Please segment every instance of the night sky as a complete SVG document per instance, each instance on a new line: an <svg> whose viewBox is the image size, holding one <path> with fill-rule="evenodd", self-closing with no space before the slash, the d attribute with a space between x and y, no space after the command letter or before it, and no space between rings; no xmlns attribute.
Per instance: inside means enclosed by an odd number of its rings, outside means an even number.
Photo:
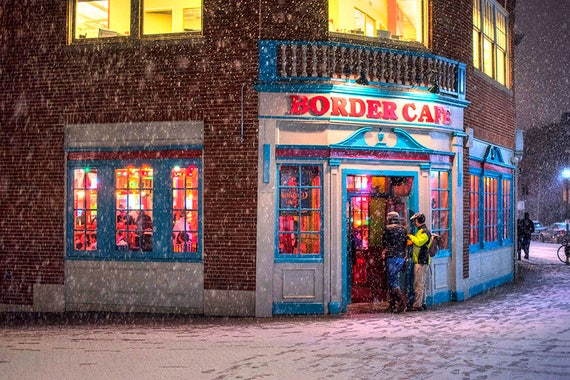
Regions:
<svg viewBox="0 0 570 380"><path fill-rule="evenodd" d="M559 121L562 113L570 111L570 0L516 0L515 34L524 34L524 38L515 49L515 91L517 118L517 128L525 130L531 127L539 127Z"/></svg>

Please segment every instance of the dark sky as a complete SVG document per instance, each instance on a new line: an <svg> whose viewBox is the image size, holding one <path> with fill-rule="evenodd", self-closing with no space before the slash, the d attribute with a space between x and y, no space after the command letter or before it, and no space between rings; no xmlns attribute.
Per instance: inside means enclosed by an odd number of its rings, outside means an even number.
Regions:
<svg viewBox="0 0 570 380"><path fill-rule="evenodd" d="M515 33L524 34L524 38L515 49L515 93L517 117L517 129L525 129L546 125L559 121L562 113L570 111L570 0L516 0Z"/></svg>

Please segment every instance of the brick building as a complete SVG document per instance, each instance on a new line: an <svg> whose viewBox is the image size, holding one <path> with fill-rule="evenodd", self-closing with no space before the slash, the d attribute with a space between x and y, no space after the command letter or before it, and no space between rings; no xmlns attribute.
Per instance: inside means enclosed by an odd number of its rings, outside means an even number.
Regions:
<svg viewBox="0 0 570 380"><path fill-rule="evenodd" d="M414 211L424 212L432 229L444 237L444 247L433 260L428 303L460 301L513 279L514 103L512 89L514 1L390 0L221 1L215 0L129 0L5 1L0 4L1 162L0 311L92 311L174 312L210 315L268 316L286 313L341 313L352 304L386 300L382 265L375 261L387 212L396 210L406 222ZM401 280L409 284L412 267Z"/></svg>

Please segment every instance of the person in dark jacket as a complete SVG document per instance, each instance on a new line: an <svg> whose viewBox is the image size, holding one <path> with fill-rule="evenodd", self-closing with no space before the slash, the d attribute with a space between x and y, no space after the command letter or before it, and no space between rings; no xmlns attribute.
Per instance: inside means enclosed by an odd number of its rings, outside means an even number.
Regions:
<svg viewBox="0 0 570 380"><path fill-rule="evenodd" d="M517 246L518 260L521 260L521 249L525 252L524 258L529 260L529 251L532 234L535 230L534 223L529 217L529 213L525 213L524 218L517 221L517 238L518 242Z"/></svg>
<svg viewBox="0 0 570 380"><path fill-rule="evenodd" d="M398 280L399 274L402 270L407 256L407 234L405 228L402 226L399 214L392 211L387 214L387 223L382 236L383 256L385 257L386 265L387 280L390 297L390 311L398 313L405 311L407 302L404 292L400 289Z"/></svg>

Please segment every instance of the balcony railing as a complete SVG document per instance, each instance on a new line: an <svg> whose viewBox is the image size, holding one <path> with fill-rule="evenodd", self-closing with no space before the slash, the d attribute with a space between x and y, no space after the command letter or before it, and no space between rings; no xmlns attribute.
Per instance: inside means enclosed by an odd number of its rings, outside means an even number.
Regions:
<svg viewBox="0 0 570 380"><path fill-rule="evenodd" d="M391 86L405 88L422 88L426 90L436 83L439 88L439 94L465 100L465 64L444 57L423 53L332 42L275 41L263 40L259 44L259 53L260 67L259 82L265 84L292 83L300 83L311 81L333 82L338 80L353 81L364 75L371 86Z"/></svg>

